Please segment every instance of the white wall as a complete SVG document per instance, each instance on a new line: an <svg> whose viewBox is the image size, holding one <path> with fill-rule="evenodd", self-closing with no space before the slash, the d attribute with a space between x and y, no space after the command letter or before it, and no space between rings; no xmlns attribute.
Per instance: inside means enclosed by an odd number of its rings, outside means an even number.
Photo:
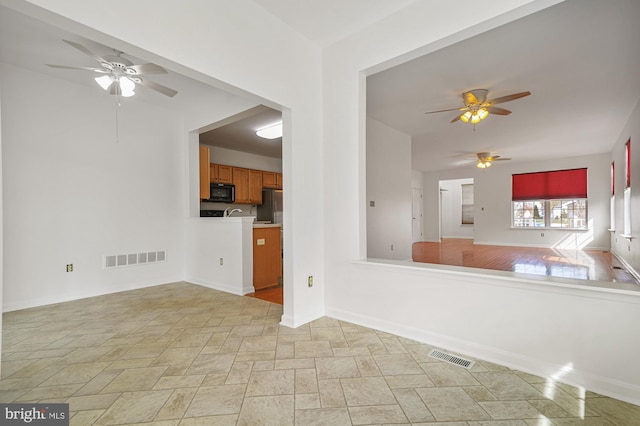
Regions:
<svg viewBox="0 0 640 426"><path fill-rule="evenodd" d="M483 171L471 166L465 169L464 167L451 170L424 173L424 187L425 212L424 217L425 234L430 236L430 241L436 241L438 223L437 218L438 212L436 208L438 195L436 190L442 180L462 178L472 175L474 179L475 222L473 235L475 243L512 246L550 247L570 249L583 249L606 250L610 248L609 237L609 174L610 158L609 154L595 155L528 163L500 162ZM588 205L589 231L566 231L546 229L511 229L511 176L515 173L570 169L588 167Z"/></svg>
<svg viewBox="0 0 640 426"><path fill-rule="evenodd" d="M4 263L4 310L7 311L174 281L182 279L184 246L182 212L182 159L185 135L180 116L175 113L124 99L118 113L118 141L116 139L115 99L96 88L79 86L5 64L0 64L0 85L2 92L2 114L4 195ZM152 250L167 250L167 262L104 270L102 256L133 253ZM66 264L73 264L73 272L66 273Z"/></svg>
<svg viewBox="0 0 640 426"><path fill-rule="evenodd" d="M441 238L474 238L474 224L462 224L462 184L474 184L473 179L456 179L454 180L444 180L439 182L439 186L441 190L440 198L441 208ZM437 202L437 200L429 200L429 202Z"/></svg>
<svg viewBox="0 0 640 426"><path fill-rule="evenodd" d="M327 171L325 175L326 311L330 316L381 329L548 377L565 366L572 369L563 380L640 404L640 367L634 362L640 355L636 340L636 326L640 321L640 295L637 290L599 290L568 280L564 285L544 279L527 281L510 274L469 274L446 267L426 266L418 267L400 266L398 261L376 262L358 261L366 254L366 87L365 74L381 70L528 13L534 8L548 6L553 2L540 1L528 2L497 1L484 3L482 8L472 7L472 2L417 2L352 36L325 49L323 66L324 90L324 145ZM501 204L491 197L485 202L500 209ZM481 186L481 179L473 175L475 185ZM424 194L438 189L424 186ZM476 234L482 226L476 222Z"/></svg>
<svg viewBox="0 0 640 426"><path fill-rule="evenodd" d="M367 254L369 258L408 260L412 258L411 249L412 245L411 224L412 193L411 188L412 175L411 166L411 137L368 117L367 122L367 240ZM375 205L371 206L372 201Z"/></svg>
<svg viewBox="0 0 640 426"><path fill-rule="evenodd" d="M611 244L614 254L638 274L640 274L640 238L636 238L640 234L640 101L636 106L625 127L621 132L612 151L608 164L615 161L615 192L616 196L615 211L615 232L611 233ZM632 236L636 237L630 240L622 236L624 232L624 207L623 203L625 182L625 143L631 139L631 226Z"/></svg>

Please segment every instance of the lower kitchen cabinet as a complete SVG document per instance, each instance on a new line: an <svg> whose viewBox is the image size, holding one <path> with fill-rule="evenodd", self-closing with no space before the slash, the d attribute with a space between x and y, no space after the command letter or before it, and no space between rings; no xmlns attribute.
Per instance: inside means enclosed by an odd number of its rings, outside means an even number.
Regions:
<svg viewBox="0 0 640 426"><path fill-rule="evenodd" d="M277 226L271 227L253 227L253 282L255 290L276 286L282 283L282 260L281 237L281 227Z"/></svg>

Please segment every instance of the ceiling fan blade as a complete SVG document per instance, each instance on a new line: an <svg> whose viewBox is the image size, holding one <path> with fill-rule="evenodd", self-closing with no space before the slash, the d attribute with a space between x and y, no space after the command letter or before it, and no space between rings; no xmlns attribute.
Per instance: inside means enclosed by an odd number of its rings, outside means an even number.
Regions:
<svg viewBox="0 0 640 426"><path fill-rule="evenodd" d="M63 41L79 50L88 56L99 62L99 63L108 62L110 62L101 57L82 45L68 40L63 40Z"/></svg>
<svg viewBox="0 0 640 426"><path fill-rule="evenodd" d="M450 121L450 123L453 123L460 120L460 115L457 115L455 118Z"/></svg>
<svg viewBox="0 0 640 426"><path fill-rule="evenodd" d="M462 94L463 100L465 105L469 106L470 105L478 104L479 102L476 96L470 91Z"/></svg>
<svg viewBox="0 0 640 426"><path fill-rule="evenodd" d="M167 74L167 71L162 67L158 65L151 63L146 63L148 64L132 65L127 67L127 73L130 73L129 70L132 70L131 74L137 75L148 74Z"/></svg>
<svg viewBox="0 0 640 426"><path fill-rule="evenodd" d="M465 107L463 108L452 108L448 109L440 110L425 112L425 114L429 114L436 113L454 111L458 110L460 111L468 109Z"/></svg>
<svg viewBox="0 0 640 426"><path fill-rule="evenodd" d="M496 115L507 115L511 114L511 111L506 109L501 108L492 106L490 106L486 108L489 113Z"/></svg>
<svg viewBox="0 0 640 426"><path fill-rule="evenodd" d="M498 156L499 157L495 157L494 156L493 161L502 161L511 160L511 158L500 157Z"/></svg>
<svg viewBox="0 0 640 426"><path fill-rule="evenodd" d="M167 96L172 97L176 95L177 91L175 90L149 80L141 79L140 80L140 84L153 90L155 90Z"/></svg>
<svg viewBox="0 0 640 426"><path fill-rule="evenodd" d="M487 106L489 106L501 103L507 102L527 96L531 94L529 91L525 91L527 92L522 92L509 95L493 99L486 102Z"/></svg>
<svg viewBox="0 0 640 426"><path fill-rule="evenodd" d="M91 71L101 73L108 73L109 71L105 69L99 68L86 67L68 66L64 65L46 64L48 66L54 68L66 69Z"/></svg>

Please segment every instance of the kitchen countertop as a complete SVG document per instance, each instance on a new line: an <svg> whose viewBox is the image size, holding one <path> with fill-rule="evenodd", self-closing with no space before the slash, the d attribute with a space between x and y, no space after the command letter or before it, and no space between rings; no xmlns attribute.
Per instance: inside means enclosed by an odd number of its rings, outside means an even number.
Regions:
<svg viewBox="0 0 640 426"><path fill-rule="evenodd" d="M263 223L254 223L253 226L253 228L265 228L282 227L282 224Z"/></svg>

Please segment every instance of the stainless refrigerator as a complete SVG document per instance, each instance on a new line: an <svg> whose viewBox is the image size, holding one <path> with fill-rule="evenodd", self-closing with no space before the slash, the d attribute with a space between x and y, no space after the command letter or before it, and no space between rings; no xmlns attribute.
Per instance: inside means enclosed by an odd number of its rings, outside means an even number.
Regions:
<svg viewBox="0 0 640 426"><path fill-rule="evenodd" d="M257 221L267 221L276 224L283 224L283 194L282 190L270 189L263 189L262 194L262 205L257 205Z"/></svg>

